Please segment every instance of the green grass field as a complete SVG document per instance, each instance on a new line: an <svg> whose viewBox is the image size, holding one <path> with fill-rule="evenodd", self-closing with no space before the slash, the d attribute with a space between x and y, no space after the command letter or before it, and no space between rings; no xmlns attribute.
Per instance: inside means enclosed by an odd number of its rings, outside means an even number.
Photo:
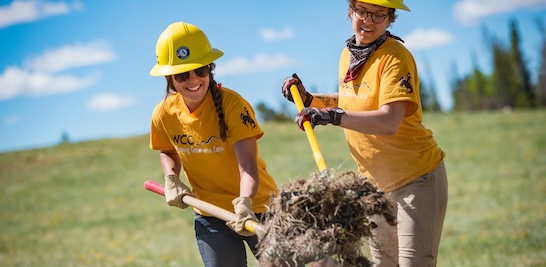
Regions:
<svg viewBox="0 0 546 267"><path fill-rule="evenodd" d="M124 139L111 139L69 144L34 150L0 153L0 266L203 266L194 241L191 211L172 208L166 205L163 198L143 189L143 181L150 179L163 182L157 153L148 149L148 135ZM429 114L425 115L425 125L434 131L436 139L447 154L446 162L449 178L449 203L437 266L546 266L546 110L518 111L513 113ZM268 169L280 186L296 176L309 177L317 168L305 133L297 129L294 123L261 125L266 134L260 141L261 154L268 164ZM348 152L340 128L318 127L314 130L329 168L337 170L354 170L354 164Z"/></svg>

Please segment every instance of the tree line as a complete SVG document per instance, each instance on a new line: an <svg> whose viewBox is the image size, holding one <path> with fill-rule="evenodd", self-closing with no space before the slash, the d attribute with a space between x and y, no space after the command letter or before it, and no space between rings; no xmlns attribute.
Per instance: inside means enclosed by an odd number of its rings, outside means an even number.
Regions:
<svg viewBox="0 0 546 267"><path fill-rule="evenodd" d="M509 22L510 40L506 43L487 32L487 28L482 30L485 45L491 53L492 66L490 75L485 73L475 63L472 71L462 77L453 77L451 84L451 90L454 103L454 110L468 111L510 109L521 108L528 109L546 106L546 42L544 26L538 18L536 23L541 39L541 43L538 76L535 83L533 83L530 70L521 47L521 36L515 19ZM457 73L455 64L452 73Z"/></svg>

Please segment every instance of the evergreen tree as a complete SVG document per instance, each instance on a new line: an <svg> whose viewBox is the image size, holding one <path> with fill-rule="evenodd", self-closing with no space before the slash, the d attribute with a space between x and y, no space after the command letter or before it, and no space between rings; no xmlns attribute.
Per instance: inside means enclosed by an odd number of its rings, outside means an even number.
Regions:
<svg viewBox="0 0 546 267"><path fill-rule="evenodd" d="M533 85L530 73L520 45L520 34L515 20L510 20L510 42L509 46L488 32L486 28L482 29L483 38L487 47L491 54L492 73L488 75L482 72L475 61L472 73L461 78L457 77L456 71L453 72L454 77L451 82L452 94L455 104L453 109L470 111L474 110L510 108L531 108L537 105L546 106L546 32L541 20L537 19L537 24L542 37L542 43L540 65L538 72L537 84Z"/></svg>
<svg viewBox="0 0 546 267"><path fill-rule="evenodd" d="M289 121L293 120L290 114L286 108L286 104L282 104L280 112L278 112L271 108L267 106L264 102L261 102L256 105L256 109L257 109L260 116L263 121L276 122Z"/></svg>
<svg viewBox="0 0 546 267"><path fill-rule="evenodd" d="M429 81L425 81L425 79L422 79L423 75L420 75L420 83L419 90L421 101L423 111L435 111L433 112L441 111L441 106L440 108L439 102L437 98L436 89L431 69L429 63L428 65L428 60L425 59L425 69L426 75L429 79Z"/></svg>
<svg viewBox="0 0 546 267"><path fill-rule="evenodd" d="M520 39L516 21L512 20L510 23L511 39L511 49L512 55L516 70L517 79L516 84L518 92L516 96L517 106L524 107L535 107L536 101L536 97L531 83L530 74L525 63L524 57L522 52L520 48Z"/></svg>
<svg viewBox="0 0 546 267"><path fill-rule="evenodd" d="M537 104L541 106L546 106L546 28L541 20L537 18L537 27L542 38L541 45L542 45L541 50L540 62L539 64L537 84L536 83L535 91L537 99Z"/></svg>
<svg viewBox="0 0 546 267"><path fill-rule="evenodd" d="M489 77L483 73L480 69L476 60L478 56L474 55L472 56L473 62L473 70L472 74L468 78L467 83L469 94L469 101L471 101L472 109L478 110L489 109L491 108L491 97L492 93L489 84Z"/></svg>
<svg viewBox="0 0 546 267"><path fill-rule="evenodd" d="M493 60L492 91L494 95L493 99L492 108L499 109L505 107L515 108L516 104L516 100L518 97L519 92L518 87L518 82L517 69L513 60L512 53L505 47L501 41L494 37L489 38L489 43L493 56Z"/></svg>
<svg viewBox="0 0 546 267"><path fill-rule="evenodd" d="M450 74L451 78L450 82L450 86L452 89L452 94L454 102L453 110L462 111L470 111L472 107L468 104L471 102L470 99L467 87L466 87L464 79L458 76L458 70L457 63L453 62L450 69Z"/></svg>

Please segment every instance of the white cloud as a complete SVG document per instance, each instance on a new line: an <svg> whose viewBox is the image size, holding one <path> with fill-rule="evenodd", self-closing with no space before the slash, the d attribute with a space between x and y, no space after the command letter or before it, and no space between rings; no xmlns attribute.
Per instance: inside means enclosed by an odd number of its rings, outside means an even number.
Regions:
<svg viewBox="0 0 546 267"><path fill-rule="evenodd" d="M405 46L409 49L413 51L425 50L428 49L444 45L449 44L453 39L452 35L448 32L442 30L434 29L428 29L418 28L408 35L402 38L405 42Z"/></svg>
<svg viewBox="0 0 546 267"><path fill-rule="evenodd" d="M63 71L67 69L92 65L111 61L115 59L115 55L110 49L108 43L99 41L86 44L69 45L50 51L46 51L45 54L29 60L25 61L25 68L31 70L49 72L53 73Z"/></svg>
<svg viewBox="0 0 546 267"><path fill-rule="evenodd" d="M55 75L45 72L30 72L13 67L8 67L4 73L0 75L0 100L6 99L22 95L41 96L61 93L65 93L78 90L89 86L95 83L98 78L98 75L89 75L85 77L77 77L69 75Z"/></svg>
<svg viewBox="0 0 546 267"><path fill-rule="evenodd" d="M94 84L99 78L99 74L89 74L83 77L79 77L68 74L59 74L59 72L69 70L73 68L88 66L106 62L114 60L115 55L109 48L108 44L104 42L94 42L87 44L81 44L70 46L66 46L61 48L46 52L42 55L26 60L23 68L13 67L8 67L0 75L0 100L6 99L22 95L39 96L70 92L86 88Z"/></svg>
<svg viewBox="0 0 546 267"><path fill-rule="evenodd" d="M95 111L103 112L115 110L123 107L132 105L135 101L135 98L130 96L123 96L111 93L105 93L96 95L89 101L87 105L88 109Z"/></svg>
<svg viewBox="0 0 546 267"><path fill-rule="evenodd" d="M496 14L506 13L523 8L535 9L546 8L546 1L542 0L459 0L455 5L454 10L455 16L462 24L472 24L477 22L484 17Z"/></svg>
<svg viewBox="0 0 546 267"><path fill-rule="evenodd" d="M290 57L282 54L277 54L272 56L264 54L258 54L253 58L249 59L242 57L234 58L217 65L216 72L219 76L224 76L240 74L251 73L281 69L294 64L294 60Z"/></svg>
<svg viewBox="0 0 546 267"><path fill-rule="evenodd" d="M16 0L6 6L0 7L0 29L8 27L16 24L35 21L46 17L66 14L72 11L83 9L83 5L79 2L77 2L70 4L63 2L49 2L37 0Z"/></svg>
<svg viewBox="0 0 546 267"><path fill-rule="evenodd" d="M262 39L269 42L283 40L291 39L292 38L294 34L292 29L287 27L282 30L278 31L276 31L273 29L265 28L260 30L260 35Z"/></svg>

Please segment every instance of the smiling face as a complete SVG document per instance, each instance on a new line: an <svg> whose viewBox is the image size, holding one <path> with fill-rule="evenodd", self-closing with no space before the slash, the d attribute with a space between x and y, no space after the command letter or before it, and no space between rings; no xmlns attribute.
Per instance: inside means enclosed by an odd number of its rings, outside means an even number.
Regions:
<svg viewBox="0 0 546 267"><path fill-rule="evenodd" d="M354 4L354 7L349 6L349 11L352 22L352 26L354 33L356 37L356 45L367 45L371 43L377 39L385 33L391 22L389 15L389 8L370 4L356 1ZM372 19L373 15L378 17L385 14L386 18L380 23L375 23ZM364 19L358 15L355 9L361 14L367 14L367 17Z"/></svg>
<svg viewBox="0 0 546 267"><path fill-rule="evenodd" d="M186 81L181 81L173 76L170 76L175 90L182 96L184 101L190 112L192 112L196 110L204 100L208 91L209 86L210 82L210 72L203 77L196 75L194 71L189 71L189 77Z"/></svg>

